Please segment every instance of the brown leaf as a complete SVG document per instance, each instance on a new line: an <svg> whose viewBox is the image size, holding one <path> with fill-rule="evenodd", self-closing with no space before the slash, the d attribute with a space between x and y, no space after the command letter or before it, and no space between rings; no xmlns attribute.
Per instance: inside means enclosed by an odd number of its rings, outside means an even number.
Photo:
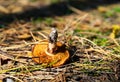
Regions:
<svg viewBox="0 0 120 82"><path fill-rule="evenodd" d="M8 14L9 12L10 11L6 8L2 6L0 6L0 12L3 13Z"/></svg>
<svg viewBox="0 0 120 82"><path fill-rule="evenodd" d="M23 35L19 35L18 38L21 39L27 39L31 37L31 35L27 34L21 34Z"/></svg>

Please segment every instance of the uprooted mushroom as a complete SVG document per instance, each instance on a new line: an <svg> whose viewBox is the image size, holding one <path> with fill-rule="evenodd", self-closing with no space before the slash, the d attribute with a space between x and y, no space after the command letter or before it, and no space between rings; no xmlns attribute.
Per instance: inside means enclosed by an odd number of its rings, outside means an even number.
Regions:
<svg viewBox="0 0 120 82"><path fill-rule="evenodd" d="M56 67L64 64L69 58L69 53L67 49L66 48L65 44L64 44L59 41L57 41L58 35L57 30L54 28L52 28L52 30L50 34L49 35L48 40L44 40L38 44L34 45L32 52L32 56L34 57L32 57L35 62L39 64L43 64L50 65L54 67Z"/></svg>

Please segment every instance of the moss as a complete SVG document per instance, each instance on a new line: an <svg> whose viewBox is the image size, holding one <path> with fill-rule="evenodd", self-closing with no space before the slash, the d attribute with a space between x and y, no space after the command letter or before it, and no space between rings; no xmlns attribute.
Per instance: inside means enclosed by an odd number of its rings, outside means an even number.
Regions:
<svg viewBox="0 0 120 82"><path fill-rule="evenodd" d="M99 38L92 40L99 46L100 46L104 47L108 45L108 39L104 38Z"/></svg>

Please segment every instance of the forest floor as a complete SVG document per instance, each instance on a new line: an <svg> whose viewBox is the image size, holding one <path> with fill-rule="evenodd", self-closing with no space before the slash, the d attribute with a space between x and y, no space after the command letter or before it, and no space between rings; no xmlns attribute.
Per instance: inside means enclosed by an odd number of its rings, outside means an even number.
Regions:
<svg viewBox="0 0 120 82"><path fill-rule="evenodd" d="M120 78L120 5L119 1L112 1L108 2L100 1L96 1L90 2L86 0L77 1L71 0L66 1L48 0L7 0L0 0L0 82L7 79L14 80L18 82L119 82ZM58 39L59 41L64 42L68 49L71 56L65 64L58 67L49 67L45 65L41 64L36 64L32 59L32 47L39 43L43 40L47 39L52 27L57 28L59 36Z"/></svg>

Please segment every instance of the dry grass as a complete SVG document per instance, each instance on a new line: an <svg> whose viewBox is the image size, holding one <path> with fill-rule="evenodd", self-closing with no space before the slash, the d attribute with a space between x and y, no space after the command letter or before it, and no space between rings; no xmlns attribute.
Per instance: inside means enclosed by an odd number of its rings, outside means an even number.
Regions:
<svg viewBox="0 0 120 82"><path fill-rule="evenodd" d="M72 74L75 75L75 74L81 78L81 80L86 78L94 80L98 79L103 82L101 78L102 76L103 80L105 78L111 78L106 80L116 81L119 77L118 72L117 74L119 67L118 69L119 64L118 63L120 59L120 48L119 37L112 39L109 37L109 33L110 35L112 29L111 25L112 24L107 21L107 23L105 18L99 15L95 15L95 17L93 13L79 11L79 10L72 7L69 8L76 13L73 14L68 16L61 17L57 17L53 18L51 24L47 21L43 20L43 22L39 21L40 25L32 22L24 22L16 21L4 28L0 28L0 79L2 79L6 77L9 77L21 82L38 81L45 82L43 81L60 82L58 81L64 82L69 81L70 78L72 78ZM42 65L35 64L32 60L31 54L32 46L35 44L39 43L43 40L47 39L48 35L50 31L49 32L51 26L55 26L58 29L59 33L59 39L57 40L61 41L66 44L67 47L70 52L71 56L68 62L62 66L54 68L48 68L48 66L41 64ZM96 21L98 18L102 23L98 24ZM88 78L92 76L94 78ZM76 80L72 79L70 80L74 81ZM62 18L62 21L59 19ZM111 75L106 75L109 74Z"/></svg>

